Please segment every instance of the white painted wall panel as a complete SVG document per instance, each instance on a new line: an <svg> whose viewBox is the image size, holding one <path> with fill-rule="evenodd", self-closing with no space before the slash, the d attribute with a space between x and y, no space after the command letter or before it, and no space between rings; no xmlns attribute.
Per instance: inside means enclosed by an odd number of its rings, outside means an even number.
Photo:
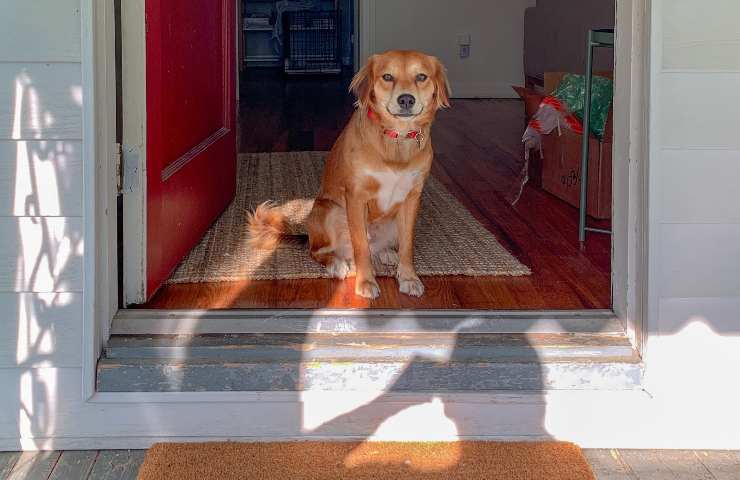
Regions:
<svg viewBox="0 0 740 480"><path fill-rule="evenodd" d="M45 62L62 61L80 61L80 0L3 0L0 4L0 30L3 34L0 43L0 61L41 61Z"/></svg>
<svg viewBox="0 0 740 480"><path fill-rule="evenodd" d="M660 229L661 244L658 252L653 253L659 257L659 294L661 298L716 297L740 297L740 224L663 224Z"/></svg>
<svg viewBox="0 0 740 480"><path fill-rule="evenodd" d="M729 70L740 71L740 17L740 3L736 0L671 0L669 8L664 8L663 25L663 69L708 70Z"/></svg>
<svg viewBox="0 0 740 480"><path fill-rule="evenodd" d="M524 12L526 8L535 5L536 0L500 0L496 1L460 0L453 2L446 0L373 0L375 16L374 54L391 49L416 49L438 56L447 66L453 93L457 97L517 97L511 86L523 84ZM471 34L471 57L463 59L459 58L458 34Z"/></svg>
<svg viewBox="0 0 740 480"><path fill-rule="evenodd" d="M0 217L0 284L0 292L80 292L82 288L82 262L83 246L82 239L83 223L81 218L49 217Z"/></svg>
<svg viewBox="0 0 740 480"><path fill-rule="evenodd" d="M77 63L0 63L0 140L69 139L81 139L82 107L81 66Z"/></svg>
<svg viewBox="0 0 740 480"><path fill-rule="evenodd" d="M666 73L662 74L657 93L660 103L660 117L662 137L659 141L663 147L676 148L723 148L740 150L740 135L737 105L740 105L740 72L737 73Z"/></svg>
<svg viewBox="0 0 740 480"><path fill-rule="evenodd" d="M82 94L81 57L82 17L80 0L0 0L0 393L0 438L59 433L54 427L63 403L80 407L82 348L82 211Z"/></svg>
<svg viewBox="0 0 740 480"><path fill-rule="evenodd" d="M81 320L82 316L82 295L75 293L18 294L0 293L0 327L4 331L0 338L0 368L14 367L33 368L54 366L59 367L80 367L82 347Z"/></svg>
<svg viewBox="0 0 740 480"><path fill-rule="evenodd" d="M740 337L740 295L735 297L715 298L677 298L665 299L660 302L661 334L666 335L672 335L694 322L700 322L709 326L715 333L732 337Z"/></svg>
<svg viewBox="0 0 740 480"><path fill-rule="evenodd" d="M663 222L720 223L740 223L740 150L666 150L661 153L663 165L663 175L661 189L662 196L660 205Z"/></svg>
<svg viewBox="0 0 740 480"><path fill-rule="evenodd" d="M0 216L82 216L82 141L0 141Z"/></svg>

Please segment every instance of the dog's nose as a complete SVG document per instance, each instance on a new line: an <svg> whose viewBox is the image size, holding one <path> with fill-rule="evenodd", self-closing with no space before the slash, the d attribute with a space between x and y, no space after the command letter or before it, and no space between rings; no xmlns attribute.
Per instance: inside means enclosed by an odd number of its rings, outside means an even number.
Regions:
<svg viewBox="0 0 740 480"><path fill-rule="evenodd" d="M403 94L398 97L398 103L402 109L409 110L414 106L416 101L414 96L409 94Z"/></svg>

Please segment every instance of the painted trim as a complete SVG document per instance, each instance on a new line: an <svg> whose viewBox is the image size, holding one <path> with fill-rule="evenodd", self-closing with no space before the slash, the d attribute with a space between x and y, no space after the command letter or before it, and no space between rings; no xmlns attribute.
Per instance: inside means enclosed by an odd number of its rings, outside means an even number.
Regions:
<svg viewBox="0 0 740 480"><path fill-rule="evenodd" d="M649 21L650 15L649 0L618 0L616 13L615 86L614 117L615 133L613 147L614 166L624 168L615 168L612 180L613 203L612 294L614 311L625 324L628 335L637 349L641 351L644 344L645 314L647 275L646 269L647 259L646 241L647 229L647 196L648 132L646 127L649 86Z"/></svg>
<svg viewBox="0 0 740 480"><path fill-rule="evenodd" d="M648 204L654 206L648 210L648 225L661 225L660 212L656 206L660 205L662 197L660 181L661 177L660 162L662 147L659 140L663 137L660 119L662 117L661 108L662 103L659 95L650 95L649 100L649 108L648 129L650 138L659 139L649 145L649 156L655 160L649 163L646 174L649 181L646 194ZM663 23L662 25L664 2L661 0L645 0L650 2L652 7L650 49L652 57L648 67L650 72L650 92L659 92L662 78L663 52ZM648 255L646 306L646 319L653 319L657 321L660 317L659 311L660 301L659 294L660 290L659 255ZM655 228L646 233L647 252L659 252L661 228ZM644 348L643 354L649 359L649 348ZM649 330L645 324L645 338L647 338ZM661 334L658 324L654 333Z"/></svg>
<svg viewBox="0 0 740 480"><path fill-rule="evenodd" d="M229 134L231 130L226 127L221 127L212 134L161 171L161 180L165 182L183 168L198 155L206 150L222 138ZM224 106L225 111L231 110L228 106Z"/></svg>
<svg viewBox="0 0 740 480"><path fill-rule="evenodd" d="M147 136L146 120L146 69L145 0L126 0L121 2L122 86L122 103L125 107L122 116L123 121L122 160L124 167L124 178L130 184L124 185L123 198L123 241L126 259L123 263L123 299L124 305L141 303L145 302L147 254L146 240L147 236L146 172L147 160L146 140Z"/></svg>
<svg viewBox="0 0 740 480"><path fill-rule="evenodd" d="M353 10L353 19L352 17L353 25L353 74L359 71L361 64L361 43L362 41L361 36L360 5L360 0L352 0Z"/></svg>
<svg viewBox="0 0 740 480"><path fill-rule="evenodd" d="M360 33L363 40L360 44L360 48L364 55L368 55L373 41L374 30L368 28L374 19L376 14L374 2L367 0L360 0L360 21L362 26ZM643 71L648 65L648 53L643 49L631 51L630 67L636 79L645 78L647 74ZM637 305L635 315L639 315L639 298L645 287L643 280L638 278L634 282L627 285L627 305ZM202 320L205 318L204 314L196 312L187 312L178 318L179 313L173 312L164 313L177 321L189 321ZM630 115L635 116L642 116L646 115L646 105L637 100L633 99L630 110ZM643 7L646 14L649 12L649 5L648 0L621 0L622 2L633 1ZM635 220L636 231L645 228L644 218L636 215ZM634 247L636 252L634 258L643 258L644 251L637 240ZM315 317L317 312L305 311L301 313L304 317ZM637 21L645 21L639 14L634 14L632 17L633 24ZM94 372L86 372L85 383L94 378ZM648 205L642 204L637 204L636 207L639 211L646 211ZM147 312L140 312L139 322L146 319ZM643 329L639 331L644 334L645 325L638 322L636 328ZM638 188L642 184L638 181L631 185L630 188ZM95 263L95 259L88 255L85 262ZM453 312L440 312L439 315L447 316L451 316ZM261 312L257 311L253 315L269 315L269 312ZM131 313L126 312L122 312L117 318L120 319ZM623 312L619 312L621 318L631 321L629 317L624 316ZM367 315L367 312L355 312L359 316ZM573 315L573 312L564 312L564 315ZM245 312L235 312L234 315L240 315ZM411 315L419 315L419 312L411 312ZM88 3L92 3L93 0L83 0ZM630 130L630 135L633 135L634 131ZM509 314L511 312L502 312L505 314ZM634 192L630 189L630 195ZM90 58L83 61L90 61ZM463 314L470 314L469 311ZM643 141L639 137L637 140ZM101 278L100 281L106 281ZM140 2L143 0L135 0ZM500 316L501 312L497 312Z"/></svg>
<svg viewBox="0 0 740 480"><path fill-rule="evenodd" d="M90 412L85 435L73 434L62 437L0 438L0 450L37 449L146 448L159 441L208 441L219 440L260 441L322 439L365 439L377 429L377 418L365 415L348 424L344 430L317 431L304 424L304 411L309 413L318 405L327 404L352 406L363 405L371 398L382 415L424 405L444 404L446 412L452 412L465 439L514 440L557 439L576 442L584 448L615 447L646 448L728 448L728 441L691 438L667 438L659 432L662 422L650 429L634 429L618 412L635 412L641 421L659 413L660 404L642 390L614 391L581 391L518 393L507 392L424 394L385 392L377 399L372 392L264 392L167 394L138 394L96 395L88 405ZM89 422L100 422L104 417L126 422L126 429L117 434L111 430L111 423L99 428ZM406 439L400 436L415 435L414 429L395 429L390 439ZM122 420L130 416L139 419L131 423ZM218 434L212 425L224 425ZM142 416L151 420L141 422Z"/></svg>
<svg viewBox="0 0 740 480"><path fill-rule="evenodd" d="M358 68L365 64L375 48L375 32L376 10L376 3L372 0L358 0L359 4L359 25L360 30L359 34L360 42L359 48L360 53L359 64Z"/></svg>
<svg viewBox="0 0 740 480"><path fill-rule="evenodd" d="M153 335L241 333L421 333L463 331L467 333L581 333L624 334L624 326L611 311L553 311L545 312L517 311L384 311L320 310L316 311L284 310L147 310L133 309L119 311L113 322L112 334L125 335Z"/></svg>
<svg viewBox="0 0 740 480"><path fill-rule="evenodd" d="M116 178L115 174L116 134L116 96L115 17L113 2L97 2L93 0L81 0L81 28L83 33L81 47L83 106L83 215L84 247L82 340L82 399L88 401L95 393L95 381L97 361L108 338L113 317L118 310Z"/></svg>
<svg viewBox="0 0 740 480"><path fill-rule="evenodd" d="M96 20L93 0L81 0L81 24L82 32L81 47L83 104L83 202L84 262L83 285L83 317L82 340L83 356L82 373L84 377L82 384L83 388L82 394L84 399L90 399L95 392L95 371L97 358L102 350L102 345L96 320L96 296L98 291L95 272L97 265L95 258L96 243L99 237L96 227L98 225L96 208L98 197L96 193L96 150L99 140L96 130L96 84L97 76L96 71L95 30L99 24Z"/></svg>
<svg viewBox="0 0 740 480"><path fill-rule="evenodd" d="M409 403L416 404L428 401L430 394L426 392L393 392L372 390L354 391L335 391L312 390L303 392L289 391L253 391L231 392L131 392L118 393L98 392L89 402L97 404L152 404L157 405L215 403L232 404L267 403L294 403L301 397L313 399L325 395L338 402L352 402L369 398L377 398L379 403ZM544 398L552 396L591 395L599 393L592 390L554 390L543 393L502 391L472 392L450 392L432 393L446 403L455 404L481 404L488 405L492 403L517 404L539 402ZM616 395L635 394L641 397L647 395L643 390L615 390Z"/></svg>

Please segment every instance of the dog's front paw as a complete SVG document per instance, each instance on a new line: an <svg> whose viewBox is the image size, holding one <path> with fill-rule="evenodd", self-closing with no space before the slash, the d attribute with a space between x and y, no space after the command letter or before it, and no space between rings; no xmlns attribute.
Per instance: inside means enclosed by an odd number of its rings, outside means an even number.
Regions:
<svg viewBox="0 0 740 480"><path fill-rule="evenodd" d="M330 276L334 278L341 279L345 279L350 272L351 268L348 261L340 258L335 258L327 267L327 271Z"/></svg>
<svg viewBox="0 0 740 480"><path fill-rule="evenodd" d="M369 299L375 299L379 297L380 293L380 288L378 284L374 279L368 280L363 280L357 279L355 287L355 293L360 296Z"/></svg>
<svg viewBox="0 0 740 480"><path fill-rule="evenodd" d="M399 279L399 289L401 293L411 296L416 297L420 297L424 294L425 288L423 284L420 279L417 277L415 278Z"/></svg>
<svg viewBox="0 0 740 480"><path fill-rule="evenodd" d="M416 274L414 268L407 264L400 264L396 275L396 277L399 283L399 291L404 294L415 297L420 297L425 293L424 285Z"/></svg>

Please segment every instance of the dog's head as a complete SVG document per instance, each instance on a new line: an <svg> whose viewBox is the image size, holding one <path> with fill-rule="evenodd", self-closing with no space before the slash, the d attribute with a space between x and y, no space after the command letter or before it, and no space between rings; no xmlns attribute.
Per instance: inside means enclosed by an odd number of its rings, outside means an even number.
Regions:
<svg viewBox="0 0 740 480"><path fill-rule="evenodd" d="M350 90L356 95L359 108L364 109L370 108L382 119L384 124L423 124L431 122L438 109L449 107L450 88L445 69L441 62L435 57L414 51L389 51L384 53L371 56L365 66L356 74L351 83Z"/></svg>

